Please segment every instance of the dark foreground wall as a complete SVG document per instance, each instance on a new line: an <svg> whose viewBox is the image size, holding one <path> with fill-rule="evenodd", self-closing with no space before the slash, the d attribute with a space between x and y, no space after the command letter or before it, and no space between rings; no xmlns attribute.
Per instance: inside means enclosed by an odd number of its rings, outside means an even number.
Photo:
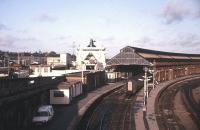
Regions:
<svg viewBox="0 0 200 130"><path fill-rule="evenodd" d="M55 78L49 77L39 77L35 78L17 79L0 79L0 130L21 130L26 129L26 127L31 125L32 118L39 105L44 104L49 104L49 89L57 86L57 84L63 81L65 77L59 77Z"/></svg>
<svg viewBox="0 0 200 130"><path fill-rule="evenodd" d="M46 104L48 101L46 97L49 95L44 93L43 93L39 93L37 94L32 96L25 99L17 100L12 102L12 101L0 107L0 130L20 130L24 128L24 129L28 126L32 124L32 118L37 108L40 104Z"/></svg>

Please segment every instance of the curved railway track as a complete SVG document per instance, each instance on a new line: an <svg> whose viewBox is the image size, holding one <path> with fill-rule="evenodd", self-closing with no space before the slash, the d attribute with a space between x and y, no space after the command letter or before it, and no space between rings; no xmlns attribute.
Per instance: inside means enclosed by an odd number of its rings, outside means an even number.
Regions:
<svg viewBox="0 0 200 130"><path fill-rule="evenodd" d="M176 115L175 106L174 107L175 101L175 96L179 93L182 95L180 96L184 106L188 109L184 111L187 111L191 116L192 120L194 120L198 128L200 125L200 120L199 115L200 111L198 105L199 104L196 104L192 96L192 89L199 86L200 82L198 78L197 80L190 81L186 81L172 85L167 88L161 93L159 98L158 100L158 104L156 107L157 121L160 129L163 130L186 130L185 126L184 125L182 121L181 123L181 117Z"/></svg>
<svg viewBox="0 0 200 130"><path fill-rule="evenodd" d="M135 96L126 94L126 87L124 86L119 89L115 91L109 95L103 98L100 102L92 111L93 112L90 111L91 114L84 117L80 123L81 128L77 128L80 130L80 129L83 130L133 130L135 129L134 124L133 111L132 107L135 99Z"/></svg>
<svg viewBox="0 0 200 130"><path fill-rule="evenodd" d="M191 113L191 116L193 120L197 125L198 129L200 129L200 110L199 105L194 99L193 94L192 92L194 88L199 87L200 83L200 82L196 82L190 85L192 86L189 87L184 87L182 90L182 94L181 92L182 96L181 94L185 107L186 105L187 111Z"/></svg>

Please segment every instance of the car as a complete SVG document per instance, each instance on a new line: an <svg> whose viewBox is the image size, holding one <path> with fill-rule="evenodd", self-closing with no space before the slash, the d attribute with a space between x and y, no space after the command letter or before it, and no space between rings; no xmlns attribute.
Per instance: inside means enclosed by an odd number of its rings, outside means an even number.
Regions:
<svg viewBox="0 0 200 130"><path fill-rule="evenodd" d="M43 124L48 123L51 119L52 121L52 119L54 115L54 111L52 105L43 105L39 107L35 116L33 117L32 122L35 124Z"/></svg>

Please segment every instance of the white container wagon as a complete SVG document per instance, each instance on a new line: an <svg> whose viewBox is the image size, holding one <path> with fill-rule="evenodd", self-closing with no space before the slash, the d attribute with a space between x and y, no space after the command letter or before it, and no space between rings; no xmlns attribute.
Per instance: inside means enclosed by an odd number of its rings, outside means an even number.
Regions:
<svg viewBox="0 0 200 130"><path fill-rule="evenodd" d="M137 83L137 82L133 80L129 80L127 85L127 89L128 93L133 94L135 94L138 88Z"/></svg>
<svg viewBox="0 0 200 130"><path fill-rule="evenodd" d="M50 104L69 104L73 99L73 98L78 96L82 94L82 92L83 91L78 92L80 91L76 91L76 88L81 88L81 91L82 89L82 85L80 81L74 81L72 82L63 82L58 85L57 89L54 89L50 90Z"/></svg>

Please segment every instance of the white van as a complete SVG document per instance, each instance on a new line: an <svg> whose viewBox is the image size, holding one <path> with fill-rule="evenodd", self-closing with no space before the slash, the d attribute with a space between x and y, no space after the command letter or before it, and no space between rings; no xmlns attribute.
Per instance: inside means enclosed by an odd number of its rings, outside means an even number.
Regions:
<svg viewBox="0 0 200 130"><path fill-rule="evenodd" d="M35 116L33 118L32 122L36 124L42 124L46 123L52 119L54 115L54 111L52 105L44 105L39 107L37 112Z"/></svg>

